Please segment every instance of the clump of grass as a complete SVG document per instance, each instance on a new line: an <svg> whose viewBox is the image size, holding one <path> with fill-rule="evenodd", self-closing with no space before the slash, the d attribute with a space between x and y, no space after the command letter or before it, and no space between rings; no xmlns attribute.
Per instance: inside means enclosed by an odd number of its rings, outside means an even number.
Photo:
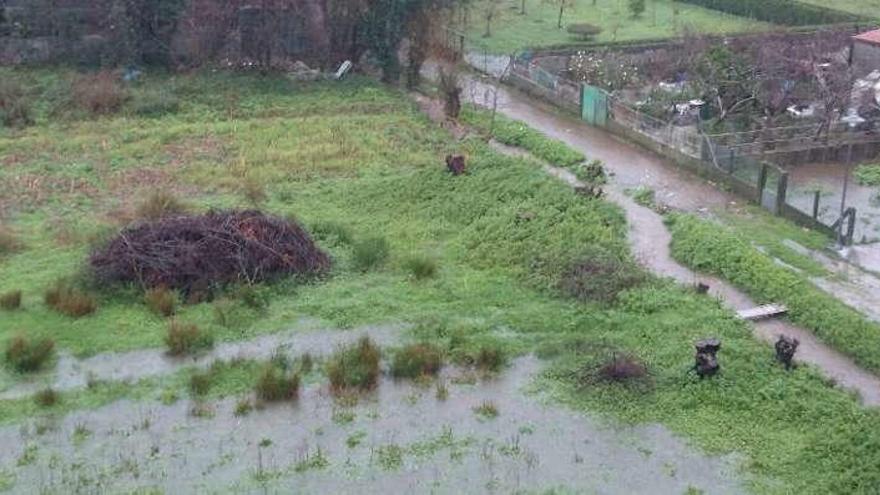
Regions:
<svg viewBox="0 0 880 495"><path fill-rule="evenodd" d="M269 303L269 299L266 293L258 289L252 285L245 285L238 288L236 295L243 305L251 309L260 311L266 308Z"/></svg>
<svg viewBox="0 0 880 495"><path fill-rule="evenodd" d="M255 390L257 397L261 400L271 402L290 400L294 400L298 398L300 386L300 375L283 369L272 363L268 363L264 368L260 374L255 385Z"/></svg>
<svg viewBox="0 0 880 495"><path fill-rule="evenodd" d="M629 382L644 379L647 375L647 368L643 363L633 356L626 354L619 354L615 353L607 362L600 366L597 373L599 379L610 382Z"/></svg>
<svg viewBox="0 0 880 495"><path fill-rule="evenodd" d="M6 364L16 371L21 372L34 372L40 370L54 355L55 343L50 339L46 339L32 340L22 335L19 335L9 340L6 345L5 358Z"/></svg>
<svg viewBox="0 0 880 495"><path fill-rule="evenodd" d="M192 395L198 397L203 397L209 392L213 382L214 374L211 370L206 370L204 371L195 371L190 377L189 388Z"/></svg>
<svg viewBox="0 0 880 495"><path fill-rule="evenodd" d="M234 412L235 417L241 417L246 416L252 412L253 408L253 404L249 398L245 397L238 400L235 407Z"/></svg>
<svg viewBox="0 0 880 495"><path fill-rule="evenodd" d="M406 260L404 265L407 271L409 271L413 278L417 280L432 278L437 274L438 268L438 262L432 258L425 256L412 256Z"/></svg>
<svg viewBox="0 0 880 495"><path fill-rule="evenodd" d="M339 223L327 221L323 221L312 224L311 231L315 238L333 245L351 245L354 241L354 237L350 229Z"/></svg>
<svg viewBox="0 0 880 495"><path fill-rule="evenodd" d="M391 374L398 378L417 378L423 376L432 376L437 374L441 368L443 363L443 358L440 349L431 344L426 343L424 344L412 344L406 346L394 353L394 355L391 366Z"/></svg>
<svg viewBox="0 0 880 495"><path fill-rule="evenodd" d="M499 415L499 411L497 407L493 402L489 401L484 401L473 409L474 413L483 418L488 419L494 419Z"/></svg>
<svg viewBox="0 0 880 495"><path fill-rule="evenodd" d="M267 195L265 185L259 180L253 177L248 176L243 179L240 185L241 191L246 200L256 207L267 200Z"/></svg>
<svg viewBox="0 0 880 495"><path fill-rule="evenodd" d="M97 303L94 297L65 281L59 280L54 285L47 289L44 295L44 300L47 305L59 313L76 318L85 316L94 313L97 309Z"/></svg>
<svg viewBox="0 0 880 495"><path fill-rule="evenodd" d="M444 401L448 399L449 393L448 387L445 382L439 382L436 386L435 391L435 395L436 399L440 401Z"/></svg>
<svg viewBox="0 0 880 495"><path fill-rule="evenodd" d="M353 245L354 264L358 270L365 271L376 268L384 263L387 259L389 255L389 247L387 241L381 237L372 237L358 242Z"/></svg>
<svg viewBox="0 0 880 495"><path fill-rule="evenodd" d="M0 80L0 124L5 127L16 128L20 128L28 126L34 123L32 115L31 103L22 85L5 77Z"/></svg>
<svg viewBox="0 0 880 495"><path fill-rule="evenodd" d="M175 313L177 302L176 294L165 287L159 288L149 289L145 292L144 299L146 305L155 314L165 317L170 317Z"/></svg>
<svg viewBox="0 0 880 495"><path fill-rule="evenodd" d="M645 207L652 208L656 206L656 194L653 188L645 186L639 186L631 191L632 199L638 204Z"/></svg>
<svg viewBox="0 0 880 495"><path fill-rule="evenodd" d="M158 117L179 112L180 106L180 100L172 92L165 90L148 91L136 96L132 104L132 110L137 115L145 117Z"/></svg>
<svg viewBox="0 0 880 495"><path fill-rule="evenodd" d="M614 253L596 250L586 253L563 274L560 283L561 289L568 295L583 301L593 301L603 303L611 303L624 291L640 286L648 280L647 275L633 262Z"/></svg>
<svg viewBox="0 0 880 495"><path fill-rule="evenodd" d="M16 235L8 229L0 225L0 256L12 254L21 250L23 246Z"/></svg>
<svg viewBox="0 0 880 495"><path fill-rule="evenodd" d="M381 350L365 335L355 345L342 348L331 357L327 364L327 373L333 390L337 392L353 389L367 390L376 386L380 373Z"/></svg>
<svg viewBox="0 0 880 495"><path fill-rule="evenodd" d="M305 374L311 373L314 367L314 359L311 354L307 352L303 354L300 358L299 363L300 373Z"/></svg>
<svg viewBox="0 0 880 495"><path fill-rule="evenodd" d="M146 220L148 221L157 220L164 217L186 213L188 209L187 205L180 200L172 193L164 190L155 190L151 192L138 203L135 209L136 218L140 220Z"/></svg>
<svg viewBox="0 0 880 495"><path fill-rule="evenodd" d="M14 290L0 295L0 307L4 310L10 311L18 309L21 307L22 299L22 291L18 290Z"/></svg>
<svg viewBox="0 0 880 495"><path fill-rule="evenodd" d="M169 323L165 341L169 354L175 356L190 354L203 350L211 348L214 342L211 334L200 330L198 326L191 324L182 323L175 320Z"/></svg>
<svg viewBox="0 0 880 495"><path fill-rule="evenodd" d="M50 388L46 388L38 392L34 396L34 402L38 405L42 407L52 407L59 403L60 397L58 393L54 389Z"/></svg>
<svg viewBox="0 0 880 495"><path fill-rule="evenodd" d="M111 71L102 71L97 73L79 76L73 83L71 89L71 98L75 106L92 114L97 115L111 114L119 111L129 96L125 88L121 86L116 76Z"/></svg>
<svg viewBox="0 0 880 495"><path fill-rule="evenodd" d="M491 344L485 344L478 349L474 362L475 365L479 370L495 372L500 370L506 363L506 354L500 346Z"/></svg>

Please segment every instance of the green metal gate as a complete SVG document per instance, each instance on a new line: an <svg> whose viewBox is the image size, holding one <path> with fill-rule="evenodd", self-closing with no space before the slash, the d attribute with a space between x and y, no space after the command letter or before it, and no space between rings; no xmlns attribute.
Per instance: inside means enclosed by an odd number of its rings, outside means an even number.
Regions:
<svg viewBox="0 0 880 495"><path fill-rule="evenodd" d="M582 119L592 125L603 127L606 125L608 114L608 109L607 94L603 89L587 85L582 85L581 97Z"/></svg>

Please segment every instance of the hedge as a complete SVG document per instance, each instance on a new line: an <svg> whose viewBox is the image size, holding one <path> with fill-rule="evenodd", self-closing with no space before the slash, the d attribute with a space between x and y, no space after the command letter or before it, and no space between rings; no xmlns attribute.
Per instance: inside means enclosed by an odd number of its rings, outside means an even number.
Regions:
<svg viewBox="0 0 880 495"><path fill-rule="evenodd" d="M760 21L789 26L803 26L855 22L867 22L873 19L824 7L807 4L794 0L679 0L683 2L735 15L752 18Z"/></svg>
<svg viewBox="0 0 880 495"><path fill-rule="evenodd" d="M666 217L672 235L671 252L676 260L696 270L720 276L744 290L760 302L781 302L787 306L789 319L813 332L827 344L852 357L862 366L876 372L880 372L880 325L872 322L834 297L819 289L805 277L779 265L728 228L687 214L674 214Z"/></svg>

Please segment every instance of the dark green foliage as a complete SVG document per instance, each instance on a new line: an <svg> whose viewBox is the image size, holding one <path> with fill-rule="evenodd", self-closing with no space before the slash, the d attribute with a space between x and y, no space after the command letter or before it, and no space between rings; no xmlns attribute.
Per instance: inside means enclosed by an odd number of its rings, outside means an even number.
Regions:
<svg viewBox="0 0 880 495"><path fill-rule="evenodd" d="M0 126L5 127L18 128L25 127L34 123L32 115L31 104L24 90L18 82L4 78L0 78Z"/></svg>
<svg viewBox="0 0 880 495"><path fill-rule="evenodd" d="M22 373L39 371L54 355L55 343L50 339L30 339L22 335L13 338L6 343L5 358L6 364L14 370Z"/></svg>
<svg viewBox="0 0 880 495"><path fill-rule="evenodd" d="M353 247L354 263L356 268L362 271L367 271L378 267L386 261L389 255L389 247L385 238L379 237L373 237L355 243Z"/></svg>
<svg viewBox="0 0 880 495"><path fill-rule="evenodd" d="M10 311L18 309L21 307L22 297L22 291L18 290L14 290L0 295L0 309Z"/></svg>
<svg viewBox="0 0 880 495"><path fill-rule="evenodd" d="M354 241L354 237L350 229L339 223L327 221L317 222L312 226L312 233L316 239L332 245L351 245Z"/></svg>
<svg viewBox="0 0 880 495"><path fill-rule="evenodd" d="M583 258L572 265L563 275L560 284L561 289L568 295L584 301L594 301L604 303L613 302L621 292L639 286L648 280L647 274L631 260L622 258L620 254L602 250L593 250L588 253L584 253Z"/></svg>
<svg viewBox="0 0 880 495"><path fill-rule="evenodd" d="M44 295L44 300L47 306L62 314L76 318L82 317L94 313L97 309L97 303L94 297L64 280L59 280L51 287L47 289Z"/></svg>
<svg viewBox="0 0 880 495"><path fill-rule="evenodd" d="M59 394L51 388L47 388L37 392L34 396L34 401L38 406L45 407L52 407L59 403L60 398Z"/></svg>
<svg viewBox="0 0 880 495"><path fill-rule="evenodd" d="M871 19L840 11L791 0L679 0L687 3L740 16L747 17L766 22L788 26L805 26L863 21L867 23Z"/></svg>
<svg viewBox="0 0 880 495"><path fill-rule="evenodd" d="M354 345L345 347L336 352L329 360L327 364L327 374L334 391L341 392L347 389L357 389L366 390L375 387L378 381L380 370L381 351L368 336L364 336Z"/></svg>
<svg viewBox="0 0 880 495"><path fill-rule="evenodd" d="M170 321L165 341L169 354L175 356L190 354L213 347L213 336L209 333L201 331L197 325L181 323L177 321Z"/></svg>
<svg viewBox="0 0 880 495"><path fill-rule="evenodd" d="M591 24L583 23L569 24L566 29L568 33L579 38L584 41L590 40L602 32L602 28Z"/></svg>
<svg viewBox="0 0 880 495"><path fill-rule="evenodd" d="M273 363L268 363L261 372L255 385L256 396L263 401L274 402L288 400L293 400L298 397L300 385L300 377L298 373L294 373L290 371L280 367Z"/></svg>
<svg viewBox="0 0 880 495"><path fill-rule="evenodd" d="M688 215L673 215L669 221L673 237L672 254L679 261L697 270L721 276L742 288L760 302L776 302L785 304L788 308L788 315L794 322L811 330L824 341L839 350L855 358L861 365L880 372L880 325L873 323L832 296L815 287L807 278L781 266L731 231L717 224Z"/></svg>
<svg viewBox="0 0 880 495"><path fill-rule="evenodd" d="M405 261L405 267L411 274L413 278L420 280L434 277L436 274L438 269L437 262L432 258L425 256L412 256Z"/></svg>
<svg viewBox="0 0 880 495"><path fill-rule="evenodd" d="M213 378L213 374L211 370L206 370L204 371L199 371L195 372L190 376L189 387L190 391L193 396L201 397L207 395L212 384Z"/></svg>
<svg viewBox="0 0 880 495"><path fill-rule="evenodd" d="M159 288L149 289L145 292L144 299L145 303L152 312L158 315L166 317L172 316L175 312L177 301L175 293L163 287Z"/></svg>
<svg viewBox="0 0 880 495"><path fill-rule="evenodd" d="M401 378L417 378L423 376L432 376L437 374L440 370L443 364L443 358L441 350L433 344L423 343L425 344L414 344L408 345L395 352L391 365L391 373L394 377Z"/></svg>

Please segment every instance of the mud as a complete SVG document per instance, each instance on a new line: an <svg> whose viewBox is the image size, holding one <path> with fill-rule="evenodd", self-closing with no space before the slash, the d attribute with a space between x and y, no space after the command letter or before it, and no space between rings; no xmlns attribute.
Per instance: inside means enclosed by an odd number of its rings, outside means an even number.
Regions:
<svg viewBox="0 0 880 495"><path fill-rule="evenodd" d="M540 398L522 393L541 366L535 357L519 358L498 378L470 384L456 384L459 370L448 370L442 379L449 385L448 399L437 399L433 387L384 380L375 393L346 408L334 402L322 385L305 388L297 404L268 407L238 418L234 414L235 400L226 400L210 405L213 417L193 417L188 401L166 406L119 402L95 411L71 414L55 424L0 428L0 473L5 473L12 493L105 493L151 488L174 493L221 491L239 493L459 493L507 493L563 487L576 493L629 494L639 493L680 494L692 488L708 493L745 493L741 481L736 479L737 458L710 458L698 454L660 426L612 428L575 413L543 405ZM499 414L492 419L475 414L474 407L487 402L494 404Z"/></svg>
<svg viewBox="0 0 880 495"><path fill-rule="evenodd" d="M0 392L0 400L18 398L28 396L48 386L57 391L62 391L85 388L90 381L114 381L129 382L152 377L171 374L185 367L205 368L216 360L249 359L268 359L278 349L295 351L299 354L308 353L315 355L329 354L339 346L352 342L364 335L368 335L381 346L391 345L399 341L399 336L407 326L403 324L359 327L351 330L322 329L314 320L302 320L295 325L296 330L261 336L249 341L223 342L210 351L194 357L174 357L167 355L164 349L145 349L122 353L104 353L85 359L78 359L68 354L61 354L54 374L42 377L36 381L20 383Z"/></svg>

